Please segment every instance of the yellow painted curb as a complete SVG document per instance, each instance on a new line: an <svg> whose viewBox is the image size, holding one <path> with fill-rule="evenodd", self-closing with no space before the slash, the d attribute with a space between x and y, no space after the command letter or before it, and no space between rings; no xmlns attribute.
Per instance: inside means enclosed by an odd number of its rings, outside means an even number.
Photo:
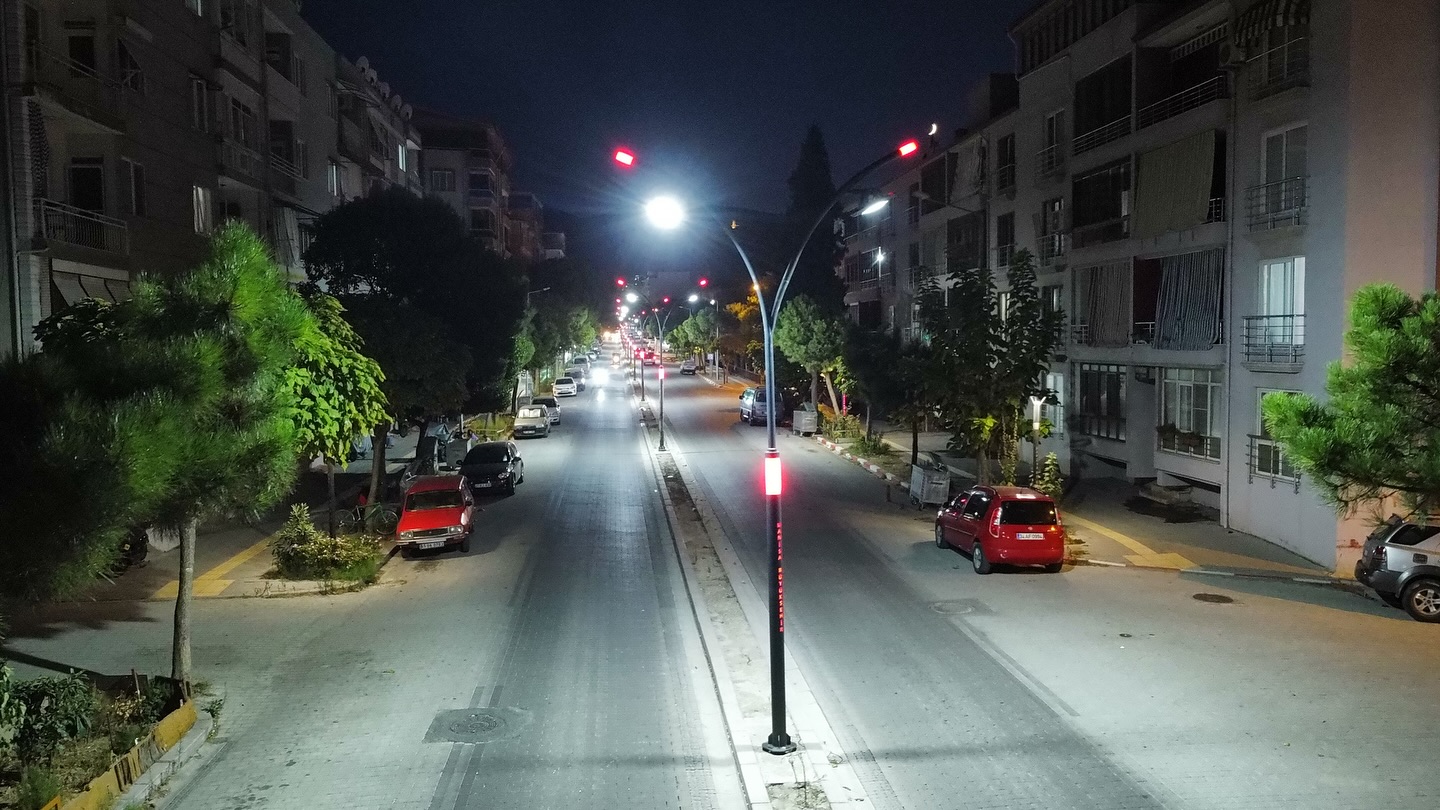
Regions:
<svg viewBox="0 0 1440 810"><path fill-rule="evenodd" d="M1133 565L1148 567L1185 569L1194 567L1194 563L1179 554L1157 552L1138 540L1094 522L1071 514L1063 514L1064 523L1077 525L1095 532L1116 541L1134 553L1126 557Z"/></svg>
<svg viewBox="0 0 1440 810"><path fill-rule="evenodd" d="M226 574L253 558L264 552L268 548L271 538L268 537L234 555L197 577L194 584L194 593L196 597L219 597L233 581L220 578ZM178 598L179 580L172 580L164 585L150 597L155 600L164 600Z"/></svg>

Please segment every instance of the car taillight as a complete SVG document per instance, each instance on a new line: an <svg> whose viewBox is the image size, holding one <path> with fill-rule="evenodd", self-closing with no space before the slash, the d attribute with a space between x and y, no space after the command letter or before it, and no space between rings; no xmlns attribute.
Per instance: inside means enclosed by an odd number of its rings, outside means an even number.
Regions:
<svg viewBox="0 0 1440 810"><path fill-rule="evenodd" d="M990 529L990 534L994 537L1000 537L1001 513L1001 509L997 508L992 519Z"/></svg>
<svg viewBox="0 0 1440 810"><path fill-rule="evenodd" d="M1372 554L1372 559L1377 568L1383 568L1386 564L1386 546L1382 545L1377 545Z"/></svg>

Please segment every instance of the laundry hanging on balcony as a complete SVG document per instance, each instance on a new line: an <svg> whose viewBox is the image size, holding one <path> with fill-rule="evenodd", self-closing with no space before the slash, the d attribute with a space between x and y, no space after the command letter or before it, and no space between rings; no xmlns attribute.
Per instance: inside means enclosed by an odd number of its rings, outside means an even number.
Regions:
<svg viewBox="0 0 1440 810"><path fill-rule="evenodd" d="M1308 25L1310 14L1310 0L1261 0L1240 15L1235 26L1234 42L1243 49L1257 42L1269 31L1273 29L1303 25Z"/></svg>
<svg viewBox="0 0 1440 810"><path fill-rule="evenodd" d="M1155 345L1159 349L1197 351L1206 350L1221 341L1222 289L1224 249L1214 249L1160 258L1161 277Z"/></svg>
<svg viewBox="0 0 1440 810"><path fill-rule="evenodd" d="M1076 269L1081 306L1077 307L1086 319L1088 333L1084 341L1086 345L1109 348L1121 348L1130 344L1132 312L1131 283L1132 270L1129 260L1105 265Z"/></svg>
<svg viewBox="0 0 1440 810"><path fill-rule="evenodd" d="M1154 238L1169 232L1182 231L1197 227L1207 221L1214 175L1216 134L1214 130L1208 130L1139 155L1135 204L1131 219L1131 235L1135 238Z"/></svg>

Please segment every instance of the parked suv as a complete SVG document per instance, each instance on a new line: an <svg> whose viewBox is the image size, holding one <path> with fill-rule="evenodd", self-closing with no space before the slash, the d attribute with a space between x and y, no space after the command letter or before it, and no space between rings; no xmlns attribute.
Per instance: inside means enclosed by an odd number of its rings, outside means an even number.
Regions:
<svg viewBox="0 0 1440 810"><path fill-rule="evenodd" d="M941 548L957 547L970 554L974 571L979 574L990 574L994 564L1043 565L1048 572L1059 572L1063 566L1065 534L1056 505L1050 497L1029 488L1009 486L980 486L959 494L938 512L935 524L935 543Z"/></svg>
<svg viewBox="0 0 1440 810"><path fill-rule="evenodd" d="M745 389L740 396L740 420L751 425L761 425L766 423L766 389L763 385ZM799 399L797 392L792 389L780 391L780 403L776 416L777 425L788 424Z"/></svg>
<svg viewBox="0 0 1440 810"><path fill-rule="evenodd" d="M1372 588L1383 602L1405 610L1414 620L1430 623L1440 622L1440 525L1416 525L1393 515L1388 522L1375 530L1367 539L1355 570L1356 579Z"/></svg>

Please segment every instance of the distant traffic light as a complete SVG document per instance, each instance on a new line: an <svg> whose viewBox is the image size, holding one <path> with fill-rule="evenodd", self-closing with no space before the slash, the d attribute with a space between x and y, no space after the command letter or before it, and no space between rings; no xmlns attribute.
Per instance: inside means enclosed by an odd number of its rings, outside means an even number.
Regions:
<svg viewBox="0 0 1440 810"><path fill-rule="evenodd" d="M901 144L898 149L898 152L901 157L907 157L919 150L919 145L917 141L912 139Z"/></svg>
<svg viewBox="0 0 1440 810"><path fill-rule="evenodd" d="M662 304L669 304L671 300L670 297L666 296L662 298Z"/></svg>
<svg viewBox="0 0 1440 810"><path fill-rule="evenodd" d="M703 277L698 280L698 285L703 288L708 286L708 278L703 278Z"/></svg>
<svg viewBox="0 0 1440 810"><path fill-rule="evenodd" d="M635 155L629 150L621 148L616 150L613 157L616 162L628 168L633 166L636 160Z"/></svg>
<svg viewBox="0 0 1440 810"><path fill-rule="evenodd" d="M626 282L624 278L616 277L616 285L622 287L626 286Z"/></svg>

